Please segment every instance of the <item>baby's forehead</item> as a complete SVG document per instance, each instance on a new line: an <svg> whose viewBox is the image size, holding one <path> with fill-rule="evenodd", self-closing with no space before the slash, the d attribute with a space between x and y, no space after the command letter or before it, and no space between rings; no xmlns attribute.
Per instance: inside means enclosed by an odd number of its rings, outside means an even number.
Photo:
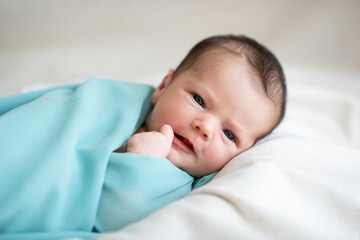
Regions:
<svg viewBox="0 0 360 240"><path fill-rule="evenodd" d="M280 102L278 101L281 97L276 95L281 93L281 87L279 84L275 84L276 81L272 82L269 84L265 84L261 74L261 70L252 63L251 64L249 53L246 51L239 52L230 50L227 48L215 48L203 52L196 60L193 65L193 70L201 72L211 71L215 66L225 64L231 62L237 64L242 71L247 73L252 80L255 86L259 91L259 92L265 96L276 105L280 105Z"/></svg>
<svg viewBox="0 0 360 240"><path fill-rule="evenodd" d="M259 75L256 69L249 61L247 55L238 53L227 49L212 49L204 52L195 59L192 65L192 69L199 71L208 71L215 67L215 66L220 65L231 63L235 63L242 71L245 71L252 75L252 78L260 83L262 83Z"/></svg>
<svg viewBox="0 0 360 240"><path fill-rule="evenodd" d="M227 60L236 61L243 59L244 61L244 57L243 55L230 50L225 48L221 48L217 47L218 48L213 48L205 50L199 54L198 55L194 60L193 65L209 65L217 63L223 61Z"/></svg>
<svg viewBox="0 0 360 240"><path fill-rule="evenodd" d="M221 89L225 82L230 81L233 89L237 89L240 85L244 89L250 90L251 89L254 93L252 100L248 98L244 98L240 92L238 94L234 93L233 94L228 96L224 95L225 103L223 107L236 111L236 106L235 101L247 103L251 105L252 102L257 101L258 106L263 106L267 109L272 109L271 112L277 112L280 107L280 103L274 101L266 92L264 84L259 75L253 68L246 58L238 54L232 54L218 49L214 49L203 54L198 60L196 65L191 70L196 74L206 76L215 76L218 72L223 71L222 76L227 76L217 80L215 83L215 88ZM238 70L234 72L238 76L226 75L228 63L235 67ZM228 74L235 74L231 70ZM254 100L256 99L261 99L261 101ZM206 81L201 84L207 84ZM252 110L256 112L256 109Z"/></svg>
<svg viewBox="0 0 360 240"><path fill-rule="evenodd" d="M259 88L259 91L265 93L265 89L264 84L258 72L254 66L249 62L247 56L242 54L237 53L226 49L220 49L216 48L202 53L194 62L191 67L193 71L200 73L211 71L215 68L220 65L221 66L225 65L229 63L235 63L235 66L238 66L239 71L241 71L249 75L249 76L253 81L255 85ZM225 69L222 66L221 68L216 68L220 71Z"/></svg>

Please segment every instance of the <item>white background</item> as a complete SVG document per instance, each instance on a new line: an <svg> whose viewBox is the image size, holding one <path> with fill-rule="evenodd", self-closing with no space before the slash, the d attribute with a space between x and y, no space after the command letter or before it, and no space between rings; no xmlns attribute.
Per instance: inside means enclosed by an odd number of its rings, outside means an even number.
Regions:
<svg viewBox="0 0 360 240"><path fill-rule="evenodd" d="M33 82L46 82L50 84L65 83L79 78L98 77L140 82L151 76L159 76L166 73L169 68L175 68L180 61L194 44L200 40L211 35L228 33L245 34L254 38L268 47L276 54L287 70L287 66L295 66L341 72L347 74L358 74L360 67L360 1L353 0L331 1L277 1L193 0L176 1L164 0L141 1L109 0L96 1L87 0L0 0L0 97L14 93Z"/></svg>

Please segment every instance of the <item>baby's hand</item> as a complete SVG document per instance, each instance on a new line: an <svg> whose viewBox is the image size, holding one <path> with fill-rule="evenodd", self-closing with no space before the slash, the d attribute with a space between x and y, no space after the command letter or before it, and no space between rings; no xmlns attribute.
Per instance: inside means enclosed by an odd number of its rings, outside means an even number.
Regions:
<svg viewBox="0 0 360 240"><path fill-rule="evenodd" d="M153 156L158 157L162 157L166 158L170 151L174 135L173 131L171 126L165 124L160 128L159 132L155 131L137 133L130 137L126 144L126 152L130 152L142 155Z"/></svg>

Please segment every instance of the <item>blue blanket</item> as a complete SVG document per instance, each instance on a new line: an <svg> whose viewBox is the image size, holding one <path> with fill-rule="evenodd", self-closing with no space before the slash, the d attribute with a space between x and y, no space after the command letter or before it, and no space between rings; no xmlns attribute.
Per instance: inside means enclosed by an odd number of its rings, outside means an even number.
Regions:
<svg viewBox="0 0 360 240"><path fill-rule="evenodd" d="M41 91L0 98L0 239L62 239L68 237L82 237L89 238L95 235L94 230L101 232L121 229L128 224L141 219L167 203L183 197L192 189L194 178L173 165L166 158L147 157L129 153L114 153L142 124L152 108L151 97L154 90L152 86L116 81L92 79L80 85L69 85ZM199 186L211 179L212 175L199 182Z"/></svg>

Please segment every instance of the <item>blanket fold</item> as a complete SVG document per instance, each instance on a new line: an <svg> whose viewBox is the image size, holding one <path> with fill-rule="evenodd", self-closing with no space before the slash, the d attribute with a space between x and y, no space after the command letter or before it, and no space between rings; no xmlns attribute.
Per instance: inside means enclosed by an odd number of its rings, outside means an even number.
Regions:
<svg viewBox="0 0 360 240"><path fill-rule="evenodd" d="M85 84L64 86L32 93L17 95L0 99L0 234L0 238L23 239L33 236L55 239L67 236L72 237L83 236L92 231L94 227L102 231L118 229L134 221L144 217L164 204L184 196L190 191L193 178L173 165L167 159L140 156L126 153L122 154L112 152L127 140L142 124L152 108L151 97L154 88L148 85L137 84L107 80L89 79ZM153 192L151 186L144 184L144 180L149 183L152 178L154 186L160 182L165 186L158 192ZM141 192L144 198L137 198L137 203L144 206L128 208L127 204ZM114 220L122 219L121 224ZM129 208L132 212L124 214ZM133 169L130 173L129 166Z"/></svg>

